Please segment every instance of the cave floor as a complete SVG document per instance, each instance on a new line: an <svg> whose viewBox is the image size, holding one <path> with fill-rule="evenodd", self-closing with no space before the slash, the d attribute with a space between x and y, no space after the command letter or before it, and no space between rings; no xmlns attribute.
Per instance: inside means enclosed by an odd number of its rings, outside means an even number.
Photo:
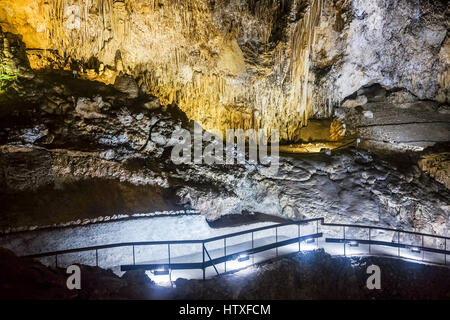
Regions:
<svg viewBox="0 0 450 320"><path fill-rule="evenodd" d="M204 216L198 215L180 215L178 216L167 216L133 219L114 221L74 227L40 230L17 233L0 236L0 247L9 249L21 256L34 254L38 253L125 242L154 241L181 240L194 240L210 238L221 235L274 224L274 222L261 222L247 225L217 228L210 227ZM118 274L118 265L130 263L130 248L114 248L99 253L99 265L105 267L112 267ZM146 261L155 257L167 257L167 246L157 246L150 250L136 250L137 258L141 261ZM91 253L86 254L71 254L58 258L61 265L69 265L73 262L88 264L95 262ZM182 256L186 252L200 250L200 246L186 246L172 249L172 254ZM52 264L53 259L46 260L42 262Z"/></svg>
<svg viewBox="0 0 450 320"><path fill-rule="evenodd" d="M172 287L163 287L156 284L142 271L130 271L119 277L110 271L95 267L81 265L82 276L82 290L69 291L66 286L66 270L62 268L55 269L46 267L36 261L16 257L12 252L0 248L0 299L37 299L41 300L54 299L80 300L117 299L182 299L209 300L222 299L226 300L237 299L301 300L330 299L344 300L349 299L382 299L450 299L450 280L448 268L425 265L402 260L382 257L334 257L320 250L298 253L234 273L211 278L205 281L181 279L175 280ZM367 268L372 265L379 266L381 273L381 288L377 290L369 290L366 284L368 279Z"/></svg>
<svg viewBox="0 0 450 320"><path fill-rule="evenodd" d="M246 225L212 228L202 215L182 215L178 216L152 217L99 223L90 225L56 229L38 230L0 236L0 246L13 251L19 256L87 247L130 242L154 241L193 240L206 239L223 235L276 224L275 222L260 222ZM326 242L325 237L339 236L340 228L335 230L321 226L318 232L323 232L324 236L311 243L302 242L300 246L296 243L252 254L247 262L230 261L216 265L217 271L221 274L290 254L322 248L331 256L361 256L365 255L388 256L396 256L425 263L445 264L445 256L428 252L414 253L409 250L377 245L360 244L356 247L346 246L345 250L343 244ZM156 245L154 246L139 246L135 248L135 260L133 261L134 250L130 247L119 247L99 250L97 260L94 251L71 253L58 256L58 267L64 267L74 263L95 266L97 261L100 267L112 270L116 275L123 275L120 265L137 264L168 264L167 245ZM227 254L232 254L280 241L296 238L299 230L296 224L279 227L277 232L273 229L266 230L227 239ZM181 244L171 246L171 263L202 262L201 244ZM148 274L155 282L167 284L179 278L196 279L202 278L202 270L172 270L171 277ZM212 259L224 256L224 240L207 243L206 247ZM301 225L301 236L316 234L316 223ZM392 241L395 234L372 232L373 238L382 241ZM39 259L45 265L54 266L54 257ZM205 270L208 278L216 276L216 271L212 266ZM358 234L363 239L365 234Z"/></svg>

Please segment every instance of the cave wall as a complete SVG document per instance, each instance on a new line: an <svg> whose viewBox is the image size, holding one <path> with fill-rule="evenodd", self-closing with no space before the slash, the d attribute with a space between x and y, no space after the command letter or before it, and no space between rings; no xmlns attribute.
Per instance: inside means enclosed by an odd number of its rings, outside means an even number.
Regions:
<svg viewBox="0 0 450 320"><path fill-rule="evenodd" d="M314 0L309 8L305 1L171 1L63 1L59 0L51 1L34 0L23 20L16 18L15 11L21 11L24 4L9 0L2 3L1 25L7 31L22 34L27 47L34 50L29 51L31 64L36 68L48 68L48 60L59 68L76 69L89 78L113 84L119 72L131 73L146 91L159 97L163 104L177 103L187 114L189 118L199 121L205 129L244 128L283 128L284 139L294 136L293 131L302 123L306 123L310 109L310 89L308 83L308 62L313 40L313 26L318 23L322 6L322 0ZM72 66L74 62L84 61L82 66ZM52 49L48 53L40 49Z"/></svg>
<svg viewBox="0 0 450 320"><path fill-rule="evenodd" d="M160 211L169 214L176 209L196 210L212 221L224 216L260 213L292 219L302 219L324 217L327 221L382 225L446 235L449 228L449 191L443 184L448 185L444 179L447 166L434 170L436 162L444 164L445 156L433 152L424 154L419 168L415 160L399 158L391 159L378 158L363 150L354 149L318 154L281 156L279 170L275 175L263 165L246 164L233 166L198 164L174 165L170 156L174 142L170 135L179 128L190 129L190 121L176 105L161 106L157 97L142 94L135 98L103 83L80 79L70 75L36 73L13 56L8 60L17 63L17 78L0 96L0 184L2 205L0 209L0 233L55 224L63 225L76 220L98 221L106 215L119 216ZM19 56L24 48L17 36L0 31L0 39L10 39L7 53ZM309 131L302 132L307 139ZM123 78L124 83L131 79Z"/></svg>
<svg viewBox="0 0 450 320"><path fill-rule="evenodd" d="M141 91L153 91L143 85L134 69L128 68L125 53L113 61L116 65L81 70L81 63L68 55L61 61L62 51L38 50L26 42L29 36L26 24L19 24L14 31L10 22L1 26L20 35L0 31L1 65L7 65L10 85L0 96L0 187L8 204L0 214L15 213L35 218L34 223L49 211L39 196L40 191L68 199L85 185L93 185L106 180L109 187L79 200L85 202L90 201L93 214L105 214L95 209L108 193L126 191L120 202L129 204L122 207L112 203L121 213L170 209L167 205L174 202L182 207L196 209L213 221L227 214L262 213L295 219L323 217L330 221L384 225L440 234L448 233L449 195L446 173L448 165L435 171L433 164L449 157L424 154L419 166L408 160L395 165L391 159L381 160L361 150L342 151L334 155L323 154L304 157L282 157L279 172L276 176L268 175L264 167L250 165L229 167L200 165L174 166L169 157L173 143L169 136L179 127L187 128L189 119L173 105L166 106L157 82L171 78L165 73L156 78L155 93L162 101ZM367 74L349 90L351 97L338 97L344 101L332 111L345 123L349 133L361 136L366 127L374 128L374 120L408 117L413 125L421 117L448 123L448 113L444 102L439 102L440 86L436 86L435 97L427 101L412 93L415 87L385 89L386 84L377 75L375 87L381 89L374 92ZM317 42L315 49L334 42L336 58L330 52L331 62L323 63L320 70L313 66L320 60L314 52L311 59L310 75L322 74L318 84L335 83L331 75L338 74L345 56L341 51L347 48L345 31L355 20L346 17L351 12L350 2L342 2L339 23L333 23L334 30L323 28L331 33L326 43ZM301 120L291 115L288 107L279 106L285 113L269 119L283 123L291 120L300 137L308 137L309 132L299 128ZM56 58L54 67L66 68L68 72L47 74L30 70L39 63L51 62ZM214 115L214 121L226 120L233 112L221 113L200 103L198 107ZM72 70L78 70L80 77L112 83L107 76L109 72L114 75L115 87L73 76ZM448 127L435 125L433 133L448 141ZM77 208L75 196L71 214L81 216L86 208ZM329 14L338 12L329 8L326 1L322 16L332 20ZM138 80L139 88L131 77L119 75L120 70L133 74ZM368 137L387 132L382 125L380 131L368 133ZM189 117L196 119L180 101L180 105ZM432 57L439 67L442 54ZM57 212L60 202L56 202L50 211ZM332 39L333 35L344 34L341 40ZM15 6L20 2L10 2L9 10ZM74 51L83 50L82 46L71 47ZM341 72L341 76L348 79L350 73ZM428 51L430 47L423 46L416 49ZM431 70L439 79L438 68ZM421 168L440 182L433 181ZM321 23L315 33L318 40ZM8 226L10 216L2 222ZM363 69L368 70L373 66L369 63ZM367 117L369 110L375 118ZM401 129L392 134L403 134ZM142 202L148 196L152 201ZM356 67L352 72L360 75ZM427 132L421 128L416 133Z"/></svg>
<svg viewBox="0 0 450 320"><path fill-rule="evenodd" d="M450 139L449 86L449 41L448 37L449 23L449 9L445 2L437 1L408 1L379 0L375 1L350 1L347 9L338 13L347 23L342 22L333 28L321 28L317 31L319 40L316 46L317 53L313 65L331 66L320 82L318 95L333 96L338 102L334 109L334 116L345 124L346 135L359 139L361 147L372 149L403 151L408 150L417 151L427 147Z"/></svg>
<svg viewBox="0 0 450 320"><path fill-rule="evenodd" d="M335 25L331 22L321 24L318 34L317 53L317 64L331 65L331 69L323 81L323 85L335 91L334 95L340 101L353 94L362 87L377 83L388 89L403 88L420 99L437 100L448 103L448 82L449 72L448 49L449 10L445 1L415 0L404 1L392 0L354 0L350 1L334 1L337 3L344 2L349 5L336 14L332 10L329 15L335 14ZM333 64L326 62L336 60Z"/></svg>
<svg viewBox="0 0 450 320"><path fill-rule="evenodd" d="M113 84L121 71L136 78L141 89L160 98L163 104L177 103L189 118L199 122L205 129L248 128L279 129L281 139L291 141L299 140L301 127L307 124L309 118L327 118L333 116L335 107L363 86L378 83L387 88L403 88L420 99L430 99L448 103L449 65L448 55L449 45L445 40L448 28L448 8L441 1L357 0L310 0L212 1L190 0L183 1L105 0L86 1L72 0L33 0L27 1L5 0L0 3L0 25L6 31L22 35L32 67L36 69L56 68L77 71L82 77Z"/></svg>

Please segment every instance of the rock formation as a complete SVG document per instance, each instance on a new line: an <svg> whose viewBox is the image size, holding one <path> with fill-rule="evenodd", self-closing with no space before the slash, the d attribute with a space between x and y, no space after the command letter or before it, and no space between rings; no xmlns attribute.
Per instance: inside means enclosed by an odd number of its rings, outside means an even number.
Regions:
<svg viewBox="0 0 450 320"><path fill-rule="evenodd" d="M295 142L301 139L300 131L310 118L330 118L345 99L367 85L378 84L389 90L402 89L420 99L426 99L448 104L449 72L448 7L444 1L358 0L268 0L254 1L234 0L230 1L176 0L167 1L127 0L123 1L111 0L34 0L28 1L6 0L0 4L0 25L6 31L22 35L33 68L71 70L86 78L112 84L121 73L133 75L142 90L159 98L163 105L177 104L190 119L198 121L206 129L247 128L278 129L282 140ZM448 123L444 130L449 134Z"/></svg>
<svg viewBox="0 0 450 320"><path fill-rule="evenodd" d="M170 157L175 142L171 134L179 128L191 129L190 121L183 112L173 105L162 107L155 97L143 94L133 99L119 84L114 88L103 84L75 78L69 75L44 74L27 77L20 76L3 94L4 104L0 135L1 153L2 218L4 226L27 221L32 224L45 224L106 215L138 213L145 211L170 210L183 207L199 210L212 221L224 215L248 212L276 215L292 219L324 217L329 221L372 223L443 234L448 230L449 194L447 189L427 176L408 156L398 161L376 157L365 151L354 149L337 152L333 155L282 156L278 173L273 176L264 166L251 164L229 166L198 164L174 165ZM63 206L65 214L59 212Z"/></svg>
<svg viewBox="0 0 450 320"><path fill-rule="evenodd" d="M279 172L274 177L261 165L176 165L169 159L173 144L172 133L179 128L191 128L192 120L200 121L204 129L248 128L279 129L282 140L340 140L344 134L361 142L359 146L381 145L384 149L419 150L437 142L445 149L449 140L448 85L448 51L446 7L443 2L382 0L372 1L215 1L86 1L5 1L0 2L0 24L6 32L0 32L1 91L0 96L0 180L2 202L1 225L5 228L23 223L44 224L71 221L76 215L86 219L98 216L185 208L198 210L212 220L228 214L262 213L294 219L324 217L329 221L379 224L445 235L449 226L448 169L433 166L433 153L377 156L357 148L304 156L282 155ZM327 118L332 115L336 117L317 127L317 134L304 133L308 118ZM65 206L68 216L57 214Z"/></svg>
<svg viewBox="0 0 450 320"><path fill-rule="evenodd" d="M449 298L448 285L449 287L448 269L441 267L420 265L410 262L379 257L352 258L332 257L320 250L296 255L254 268L245 274L231 274L205 281L178 279L175 283L176 287L160 287L151 281L143 271L129 271L120 278L110 271L95 267L81 266L83 276L81 280L81 290L68 291L65 285L67 278L65 269L51 269L35 261L17 257L11 252L0 248L0 299L6 300L21 299L60 300L129 299L228 299L336 299L340 300L351 299L424 299L429 300ZM367 277L366 268L372 264L376 264L384 270L382 290L367 290L365 284ZM178 310L173 308L174 316Z"/></svg>

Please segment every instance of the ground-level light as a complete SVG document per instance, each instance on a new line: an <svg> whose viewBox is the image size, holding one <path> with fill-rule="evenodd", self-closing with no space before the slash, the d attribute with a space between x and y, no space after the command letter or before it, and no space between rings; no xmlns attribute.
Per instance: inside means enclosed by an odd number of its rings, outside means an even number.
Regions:
<svg viewBox="0 0 450 320"><path fill-rule="evenodd" d="M351 241L348 243L350 247L358 247L359 245L360 244L356 241Z"/></svg>
<svg viewBox="0 0 450 320"><path fill-rule="evenodd" d="M421 252L419 248L415 247L411 247L411 252L416 253L420 253Z"/></svg>
<svg viewBox="0 0 450 320"><path fill-rule="evenodd" d="M237 261L240 262L248 261L250 257L249 256L248 254L241 254L240 256L239 254Z"/></svg>
<svg viewBox="0 0 450 320"><path fill-rule="evenodd" d="M167 267L163 266L161 267L160 267L156 269L152 270L152 272L155 276L164 275L168 275L169 273L169 269Z"/></svg>

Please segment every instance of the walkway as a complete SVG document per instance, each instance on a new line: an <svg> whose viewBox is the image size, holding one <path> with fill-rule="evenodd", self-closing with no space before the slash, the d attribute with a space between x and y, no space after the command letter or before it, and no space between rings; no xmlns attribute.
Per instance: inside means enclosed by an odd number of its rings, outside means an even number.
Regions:
<svg viewBox="0 0 450 320"><path fill-rule="evenodd" d="M30 256L46 260L46 264L62 267L75 263L89 264L124 271L140 269L148 271L150 277L160 283L162 277L171 282L179 277L188 278L205 278L246 268L254 264L297 252L322 248L332 255L382 255L405 259L412 259L422 263L446 265L449 253L447 249L450 238L439 236L373 226L334 224L325 223L322 218L294 222L268 225L220 235L206 239L163 241L128 242L42 253Z"/></svg>

